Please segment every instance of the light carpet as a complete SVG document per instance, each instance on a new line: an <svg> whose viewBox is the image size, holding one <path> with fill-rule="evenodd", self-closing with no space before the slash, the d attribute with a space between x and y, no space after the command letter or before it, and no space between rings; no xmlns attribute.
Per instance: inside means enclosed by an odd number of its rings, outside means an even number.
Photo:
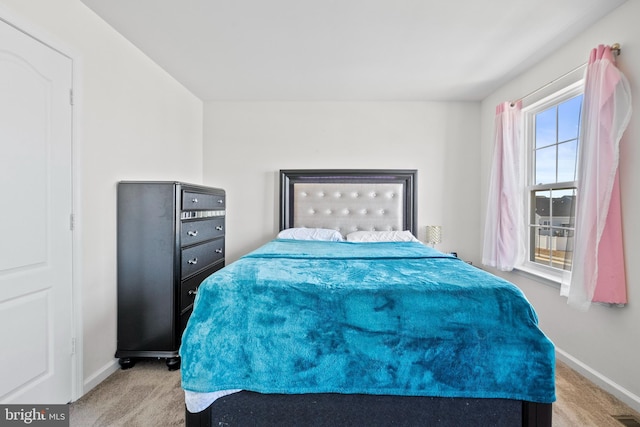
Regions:
<svg viewBox="0 0 640 427"><path fill-rule="evenodd" d="M184 426L184 395L180 387L180 371L168 371L163 360L141 360L131 369L117 371L80 399L70 405L70 426L75 427L152 427ZM557 400L553 407L553 427L614 427L633 426L633 420L628 425L616 420L614 416L630 417L640 421L640 413L633 410L611 395L598 388L589 381L562 363L557 364L556 388Z"/></svg>

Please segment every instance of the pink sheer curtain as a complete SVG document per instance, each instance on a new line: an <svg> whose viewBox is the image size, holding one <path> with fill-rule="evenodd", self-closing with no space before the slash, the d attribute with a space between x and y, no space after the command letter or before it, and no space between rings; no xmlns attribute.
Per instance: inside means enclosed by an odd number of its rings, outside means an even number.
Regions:
<svg viewBox="0 0 640 427"><path fill-rule="evenodd" d="M583 310L587 310L592 302L623 304L627 302L618 170L620 139L629 122L631 114L631 99L629 85L624 75L617 69L611 47L601 45L592 50L586 72L581 131L578 160L578 185L574 259L569 281L562 286L561 293L567 296L570 305Z"/></svg>
<svg viewBox="0 0 640 427"><path fill-rule="evenodd" d="M482 263L504 271L511 271L514 266L522 261L525 252L524 241L524 225L522 187L523 183L522 146L522 105L520 101L516 103L502 103L496 107L495 130L495 141L484 234Z"/></svg>

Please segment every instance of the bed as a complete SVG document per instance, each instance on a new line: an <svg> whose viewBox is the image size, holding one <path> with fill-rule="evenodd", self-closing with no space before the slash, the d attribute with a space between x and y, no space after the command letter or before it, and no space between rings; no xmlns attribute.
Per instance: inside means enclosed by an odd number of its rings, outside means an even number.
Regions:
<svg viewBox="0 0 640 427"><path fill-rule="evenodd" d="M186 404L186 426L311 425L319 426L386 425L444 425L551 426L551 405L555 398L555 365L553 345L539 328L535 311L518 288L451 255L441 253L416 240L416 170L280 170L280 233L278 237L210 276L200 286L180 350L182 382Z"/></svg>

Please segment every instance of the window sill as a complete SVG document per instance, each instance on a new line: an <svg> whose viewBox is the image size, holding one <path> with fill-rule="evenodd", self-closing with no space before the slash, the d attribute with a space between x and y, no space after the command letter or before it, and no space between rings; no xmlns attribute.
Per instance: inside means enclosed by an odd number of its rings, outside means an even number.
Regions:
<svg viewBox="0 0 640 427"><path fill-rule="evenodd" d="M513 271L515 273L532 280L559 290L561 286L561 278L557 274L553 274L548 272L533 268L528 267L524 265L520 265L522 266L515 267Z"/></svg>

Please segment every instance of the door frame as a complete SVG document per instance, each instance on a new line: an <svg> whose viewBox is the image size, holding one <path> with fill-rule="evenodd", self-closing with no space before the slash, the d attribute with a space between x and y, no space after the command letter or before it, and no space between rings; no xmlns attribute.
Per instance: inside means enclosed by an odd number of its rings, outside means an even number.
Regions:
<svg viewBox="0 0 640 427"><path fill-rule="evenodd" d="M0 20L70 59L72 63L72 91L73 95L72 112L71 150L72 154L72 202L70 224L72 228L72 282L71 286L72 296L72 334L73 344L71 362L71 370L72 374L71 383L71 402L79 399L84 393L83 350L82 295L81 291L82 265L82 243L81 236L82 224L81 205L80 146L81 134L80 129L82 106L82 95L81 91L82 71L80 55L67 45L29 20L21 18L0 4Z"/></svg>

